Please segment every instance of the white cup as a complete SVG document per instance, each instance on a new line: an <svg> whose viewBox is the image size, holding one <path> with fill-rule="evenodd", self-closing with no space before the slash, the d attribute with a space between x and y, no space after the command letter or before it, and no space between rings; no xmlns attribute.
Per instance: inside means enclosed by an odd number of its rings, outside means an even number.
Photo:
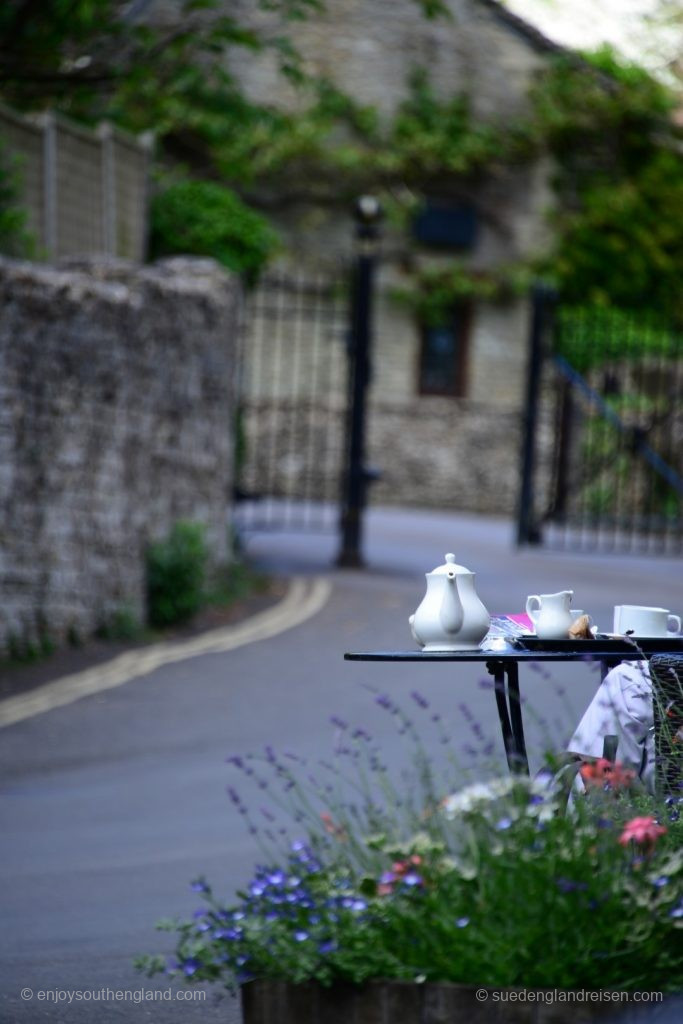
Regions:
<svg viewBox="0 0 683 1024"><path fill-rule="evenodd" d="M623 635L630 633L636 637L650 637L654 638L680 635L681 629L681 618L674 614L670 613L668 609L633 605L616 605L614 609L614 634Z"/></svg>

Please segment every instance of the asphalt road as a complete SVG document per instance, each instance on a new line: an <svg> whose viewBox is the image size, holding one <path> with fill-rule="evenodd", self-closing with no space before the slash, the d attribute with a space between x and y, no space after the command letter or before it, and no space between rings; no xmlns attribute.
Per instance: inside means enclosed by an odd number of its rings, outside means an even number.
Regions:
<svg viewBox="0 0 683 1024"><path fill-rule="evenodd" d="M398 769L406 757L391 717L376 702L367 685L390 693L417 715L420 711L409 695L416 687L450 722L454 748L463 765L477 763L471 748L480 744L468 719L478 721L497 759L504 764L493 698L476 666L344 663L344 650L410 648L408 617L424 595L424 573L442 562L446 550L477 573L478 593L491 612L522 610L526 594L574 588L575 601L606 629L614 603L658 604L683 612L681 560L581 556L512 548L509 524L478 518L377 510L368 517L366 571L333 570L336 539L271 534L249 537L246 550L263 566L282 573L329 576L333 586L329 601L316 616L280 635L221 654L207 654L162 667L147 676L0 729L2 886L0 944L0 1021L10 1024L41 1022L231 1023L240 1019L237 1002L216 988L200 989L201 999L163 979L150 981L133 970L132 957L142 952L170 951L169 937L154 931L158 918L189 915L199 904L188 883L201 872L226 896L247 879L261 855L225 793L236 780L226 756L257 751L269 743L315 760L328 756L334 741L333 713L381 737L387 758ZM529 672L522 680L533 768L548 745L559 748L594 691L598 679L588 666L571 664L544 674Z"/></svg>

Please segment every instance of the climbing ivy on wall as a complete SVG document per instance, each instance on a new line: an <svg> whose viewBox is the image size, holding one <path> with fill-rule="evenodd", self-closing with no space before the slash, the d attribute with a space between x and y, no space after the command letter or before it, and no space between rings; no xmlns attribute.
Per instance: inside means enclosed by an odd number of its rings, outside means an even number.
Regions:
<svg viewBox="0 0 683 1024"><path fill-rule="evenodd" d="M566 56L553 62L534 90L535 130L556 161L555 187L559 203L553 216L556 242L542 265L569 302L648 310L679 322L683 321L683 295L680 285L683 263L683 133L673 120L677 97L641 69L618 61L612 52L605 48L579 62Z"/></svg>
<svg viewBox="0 0 683 1024"><path fill-rule="evenodd" d="M357 103L328 80L307 74L296 50L296 22L325 8L324 0L257 0L262 7L281 13L284 29L266 38L224 13L223 0L181 0L177 22L154 26L130 20L130 6L110 0L56 0L38 6L7 0L0 12L0 96L29 110L49 105L90 122L104 116L132 131L155 128L161 164L174 169L174 176L216 182L234 189L245 202L264 208L265 202L347 203L363 189L382 192L391 213L406 220L426 193L454 194L477 179L548 152L555 158L557 203L553 218L555 244L530 267L555 281L569 300L652 310L683 321L679 284L683 262L683 166L680 131L673 121L674 97L642 70L617 60L607 49L592 56L550 58L533 89L531 114L515 123L476 119L466 96L439 96L424 69L409 71L405 98L388 124L374 108ZM296 111L250 102L230 68L230 54L236 50L273 53L285 83L299 91ZM493 282L455 266L450 278L417 282L421 297L435 308L447 293L502 291L515 268L505 268ZM448 17L443 0L413 0L426 17ZM250 233L249 217L233 216L235 249L241 249L240 224ZM247 259L266 259L270 246L259 244Z"/></svg>

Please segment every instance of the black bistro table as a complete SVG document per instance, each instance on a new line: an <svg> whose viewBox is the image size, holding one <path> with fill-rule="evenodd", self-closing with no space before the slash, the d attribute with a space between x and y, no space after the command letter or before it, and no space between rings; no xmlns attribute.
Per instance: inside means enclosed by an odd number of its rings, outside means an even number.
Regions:
<svg viewBox="0 0 683 1024"><path fill-rule="evenodd" d="M524 637L512 642L496 642L496 648L459 651L383 651L349 652L344 655L345 660L352 661L383 662L458 663L472 662L483 663L493 679L496 704L509 770L529 774L519 684L519 665L529 662L600 662L603 679L609 669L625 660L639 660L661 653L683 653L683 637L618 639L609 638L545 641L535 637Z"/></svg>

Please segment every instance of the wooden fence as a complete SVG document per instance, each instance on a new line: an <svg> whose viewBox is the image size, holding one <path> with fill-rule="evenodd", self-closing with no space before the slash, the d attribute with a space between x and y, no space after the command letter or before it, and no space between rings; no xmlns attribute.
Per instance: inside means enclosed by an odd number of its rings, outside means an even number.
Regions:
<svg viewBox="0 0 683 1024"><path fill-rule="evenodd" d="M0 137L3 153L17 172L20 190L19 204L27 214L27 228L35 240L39 255L53 261L65 256L106 254L137 261L144 260L146 248L149 167L152 142L151 135L129 136L105 122L92 131L51 112L33 117L24 116L0 105Z"/></svg>

